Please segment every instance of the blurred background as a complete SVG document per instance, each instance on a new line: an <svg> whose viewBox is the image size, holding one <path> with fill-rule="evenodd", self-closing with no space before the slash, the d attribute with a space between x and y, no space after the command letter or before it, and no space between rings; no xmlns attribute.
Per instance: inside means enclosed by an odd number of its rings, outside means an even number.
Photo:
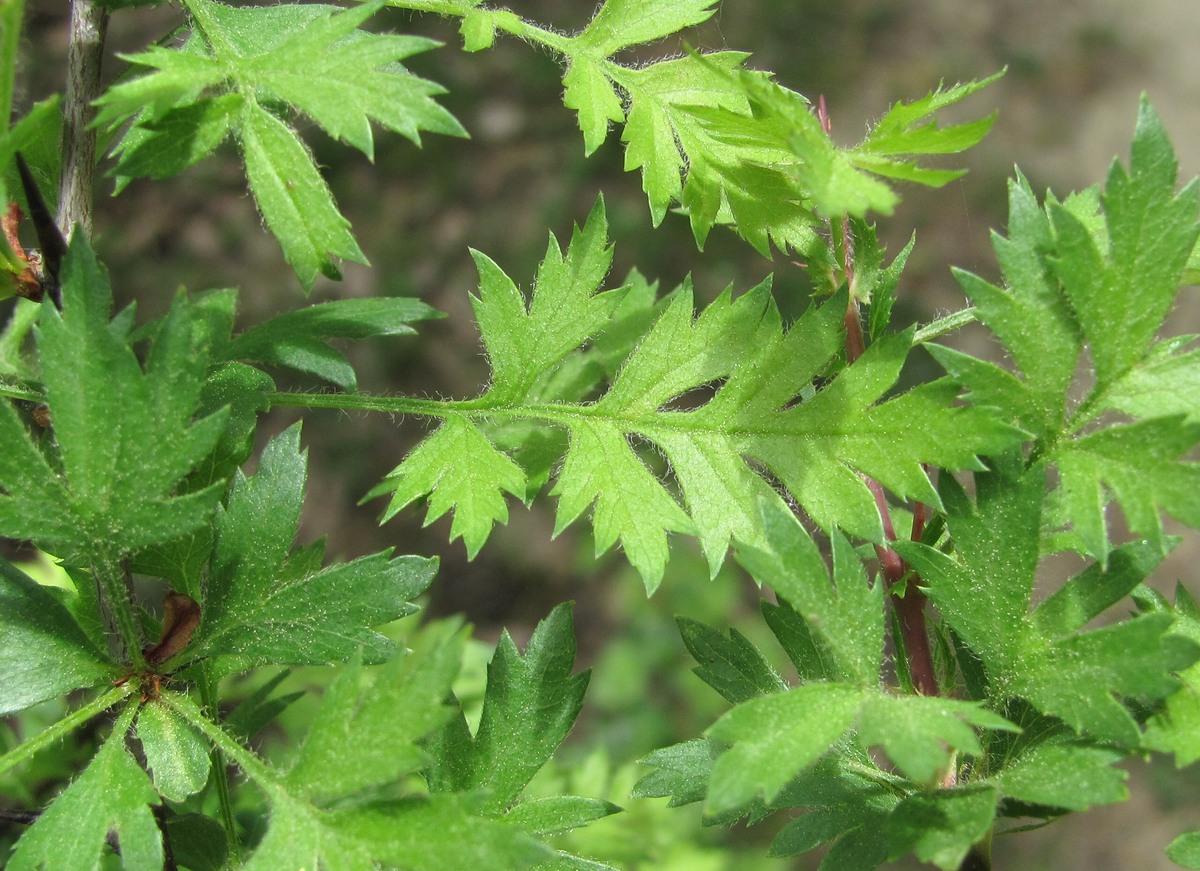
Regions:
<svg viewBox="0 0 1200 871"><path fill-rule="evenodd" d="M998 277L987 234L1005 225L1007 179L1017 164L1040 194L1048 187L1061 194L1102 181L1113 157L1126 158L1140 93L1146 92L1176 144L1184 180L1200 172L1200 7L1196 0L915 0L902 4L880 0L727 0L709 23L685 36L697 48L751 51L750 67L775 71L779 82L812 98L825 94L838 140L850 145L896 100L918 98L939 84L981 78L1007 66L1005 78L954 109L958 120L1000 111L988 140L953 163L970 174L938 192L902 187L903 203L878 229L894 253L915 229L918 243L898 291L897 328L964 306L949 266ZM344 281L318 283L312 301L379 295L417 296L449 315L420 325L420 337L385 340L350 347L363 391L466 398L481 390L488 374L468 302L478 282L467 246L486 252L527 289L550 231L564 240L603 191L616 250L612 287L634 266L669 290L690 273L703 300L731 284L744 291L772 272L786 311L802 308L808 292L804 272L781 256L770 262L719 229L698 253L685 218L670 214L654 232L638 175L623 172L618 130L587 160L573 113L561 106L561 68L542 51L503 37L491 51L464 55L454 22L394 11L378 16L377 27L435 37L447 46L413 59L409 67L449 89L443 101L471 133L469 142L426 136L423 151L392 134L378 133L375 164L310 128L304 131L373 268L347 266ZM602 795L637 811L578 835L580 848L631 868L808 868L815 863L762 860L769 831L736 830L722 849L692 839L697 817L625 798L637 773L630 763L656 747L694 736L726 706L695 677L672 620L676 613L764 640L753 584L730 568L712 582L691 543L680 541L660 592L647 600L640 581L616 553L595 560L587 530L577 525L552 541L551 500L542 498L531 511L516 503L475 562L467 562L461 542L447 545L448 519L422 529L423 512L411 509L379 528L383 501L356 504L425 432L421 421L320 411L304 419L311 470L303 537L328 536L330 553L348 558L390 547L443 559L429 608L434 615L465 613L486 641L507 626L519 642L557 602L574 599L582 665L596 669L582 721L565 753L589 757L570 786L583 794ZM120 301L137 300L143 318L162 312L176 288L239 287L244 326L305 303L301 288L261 224L229 145L215 157L166 182L137 181L113 199L111 179L100 178L95 239ZM996 844L997 869L1166 869L1162 848L1177 834L1200 824L1200 779L1159 765L1132 770L1134 800ZM23 102L61 90L67 5L59 0L30 0ZM182 19L170 5L113 15L109 42L114 51L138 51ZM520 15L567 32L583 27L595 10L592 2L512 0ZM1195 536L1161 572L1165 584L1182 577L1197 591ZM1171 332L1200 332L1200 303L1186 295ZM976 354L997 354L982 330L967 330L949 341ZM259 431L264 442L299 416L286 410L270 415ZM680 50L669 40L643 53L645 60ZM278 372L280 386L310 386ZM114 60L104 72L113 78L124 66Z"/></svg>

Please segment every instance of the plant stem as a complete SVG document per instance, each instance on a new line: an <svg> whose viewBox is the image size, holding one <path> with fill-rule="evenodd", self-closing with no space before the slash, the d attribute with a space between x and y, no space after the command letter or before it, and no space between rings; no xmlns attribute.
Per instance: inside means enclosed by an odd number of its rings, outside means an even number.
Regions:
<svg viewBox="0 0 1200 871"><path fill-rule="evenodd" d="M226 758L219 748L213 746L210 751L211 776L215 785L221 816L222 824L225 829L230 856L237 858L239 846L226 766ZM210 719L215 721L219 715L215 682L212 676L210 664L203 662L198 665L202 676L198 682L203 712Z"/></svg>
<svg viewBox="0 0 1200 871"><path fill-rule="evenodd" d="M118 639L120 649L109 650L118 661L127 659L136 672L147 668L142 649L143 640L134 616L133 605L125 570L120 561L104 551L93 555L91 567L101 605L101 610L109 637Z"/></svg>
<svg viewBox="0 0 1200 871"><path fill-rule="evenodd" d="M925 616L926 598L913 581L906 585L902 596L893 594L896 586L911 570L891 546L876 544L875 549L879 564L899 622L913 687L922 695L937 696L940 692L934 667ZM836 230L839 235L844 276L848 291L847 307L844 322L846 332L845 345L847 366L853 365L865 352L865 339L855 285L854 244L848 215L842 215ZM897 539L885 493L881 484L869 476L863 476L874 497L883 523L885 540L892 543ZM817 115L826 136L831 133L832 125L823 94L818 96ZM924 525L923 508L914 513L914 536ZM831 236L834 230L832 220L830 226Z"/></svg>
<svg viewBox="0 0 1200 871"><path fill-rule="evenodd" d="M67 81L63 112L62 171L58 211L58 226L68 240L75 226L81 226L85 235L91 235L93 184L97 135L95 130L88 127L97 112L91 103L100 95L100 69L109 11L92 0L73 0L71 10Z"/></svg>
<svg viewBox="0 0 1200 871"><path fill-rule="evenodd" d="M83 723L113 706L134 692L136 688L131 682L110 690L55 723L34 737L0 757L0 777L17 765L29 759L42 749L57 742Z"/></svg>

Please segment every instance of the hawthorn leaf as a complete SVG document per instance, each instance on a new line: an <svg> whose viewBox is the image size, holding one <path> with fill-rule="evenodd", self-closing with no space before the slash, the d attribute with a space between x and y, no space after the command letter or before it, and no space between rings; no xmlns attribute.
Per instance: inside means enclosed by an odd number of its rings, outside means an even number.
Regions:
<svg viewBox="0 0 1200 871"><path fill-rule="evenodd" d="M155 787L161 795L173 801L181 801L201 790L206 784L211 763L208 744L187 722L169 707L150 701L139 710L137 725L137 735L145 754Z"/></svg>
<svg viewBox="0 0 1200 871"><path fill-rule="evenodd" d="M658 797L669 797L668 807L676 807L703 800L707 793L708 783L715 762L725 748L721 743L708 739L700 738L657 750L639 760L639 764L652 767L653 771L643 776L636 784L631 793L631 798Z"/></svg>
<svg viewBox="0 0 1200 871"><path fill-rule="evenodd" d="M163 849L160 832L150 806L158 804L159 796L149 778L124 746L137 706L131 703L118 719L110 736L79 776L53 801L19 840L6 866L11 871L97 871L107 865L102 861L110 831L115 831L124 867L133 871L157 871L163 865Z"/></svg>
<svg viewBox="0 0 1200 871"><path fill-rule="evenodd" d="M1064 442L1050 455L1059 468L1061 505L1088 552L1104 562L1108 560L1110 544L1103 512L1111 494L1121 505L1131 532L1145 536L1161 550L1167 547L1159 511L1164 511L1196 529L1200 524L1200 464L1183 459L1200 440L1200 422L1190 422L1177 418L1157 418L1096 430Z"/></svg>
<svg viewBox="0 0 1200 871"><path fill-rule="evenodd" d="M823 559L814 543L790 511L765 503L762 510L762 522L768 550L739 545L737 559L760 584L769 584L787 605L804 618L808 631L800 635L820 661L831 664L827 678L852 683L866 688L878 686L883 648L883 611L882 586L869 584L862 565L843 536L834 532L833 541L835 583L831 581ZM781 640L799 669L802 657L794 653L796 647Z"/></svg>
<svg viewBox="0 0 1200 871"><path fill-rule="evenodd" d="M95 685L115 678L117 670L92 643L64 605L44 588L7 561L0 559L0 671L5 677L0 693L0 714L13 713L75 689Z"/></svg>
<svg viewBox="0 0 1200 871"><path fill-rule="evenodd" d="M396 653L365 688L361 659L356 656L328 688L284 782L291 794L309 799L329 799L354 793L369 787L390 783L426 765L429 757L416 743L441 727L452 713L445 701L460 667L465 634L453 621L432 625L408 640L412 651Z"/></svg>
<svg viewBox="0 0 1200 871"><path fill-rule="evenodd" d="M165 837L170 841L172 853L178 865L196 871L219 871L226 866L228 855L228 840L224 829L218 821L200 813L190 812L170 814L166 819L164 829Z"/></svg>
<svg viewBox="0 0 1200 871"><path fill-rule="evenodd" d="M73 239L62 269L63 311L45 305L36 334L38 352L55 439L44 447L35 444L9 403L0 412L0 433L6 446L0 469L0 535L29 540L70 563L85 565L99 559L113 559L186 535L208 521L220 495L219 483L189 492L183 480L211 453L222 433L226 415L220 411L196 420L209 349L194 335L191 308L184 296L177 296L142 366L132 350L126 316L110 321L112 298L106 275L81 235Z"/></svg>
<svg viewBox="0 0 1200 871"><path fill-rule="evenodd" d="M915 695L898 696L881 693L867 698L860 710L857 731L861 740L869 746L882 746L901 772L916 783L934 784L952 762L951 750L974 756L981 754L982 747L973 727L1018 731L1018 727L977 703Z"/></svg>
<svg viewBox="0 0 1200 871"><path fill-rule="evenodd" d="M502 493L507 492L523 498L526 492L526 473L507 455L496 448L476 425L464 417L453 416L406 457L366 499L383 492L391 492L391 500L381 520L386 521L408 505L428 494L429 502L425 526L451 510L455 511L449 540L463 537L469 557L473 558L484 544L495 522L507 522L508 509Z"/></svg>
<svg viewBox="0 0 1200 871"><path fill-rule="evenodd" d="M1183 867L1195 869L1200 868L1200 832L1195 831L1183 834L1175 838L1165 849L1168 858L1173 862Z"/></svg>
<svg viewBox="0 0 1200 871"><path fill-rule="evenodd" d="M992 828L999 794L993 786L981 784L934 792L912 794L902 801L887 821L885 832L891 847L889 858L895 860L911 850L921 861L933 863L945 871L958 869L972 846L984 840Z"/></svg>
<svg viewBox="0 0 1200 871"><path fill-rule="evenodd" d="M367 298L339 300L310 306L274 317L238 335L223 352L229 360L250 360L261 363L285 366L323 378L350 392L356 389L356 376L352 366L341 353L323 340L330 338L361 338L415 334L411 321L442 317L440 313L418 300L407 298Z"/></svg>
<svg viewBox="0 0 1200 871"><path fill-rule="evenodd" d="M653 42L705 21L713 14L717 0L670 0L649 4L634 0L605 0L605 2L582 32L575 37L575 41L606 57L624 48L641 43Z"/></svg>
<svg viewBox="0 0 1200 871"><path fill-rule="evenodd" d="M735 629L730 629L728 639L718 631L699 622L676 616L676 621L685 646L698 663L693 672L734 705L756 697L786 690L787 685L753 644Z"/></svg>
<svg viewBox="0 0 1200 871"><path fill-rule="evenodd" d="M394 651L394 644L369 628L415 612L411 600L427 587L436 569L436 560L407 556L393 557L386 551L321 569L322 546L289 553L297 529L306 473L305 458L299 447L300 431L297 423L271 441L264 450L255 476L236 475L226 505L218 512L215 541L199 629L184 654L189 660L205 656L228 656L239 668L266 662L297 664L324 664L347 661L361 648L368 662L382 662Z"/></svg>
<svg viewBox="0 0 1200 871"><path fill-rule="evenodd" d="M938 187L963 175L964 171L930 169L900 158L921 155L957 154L981 142L996 120L996 113L975 121L942 127L933 118L936 112L959 101L994 82L1003 75L1002 71L984 79L957 85L944 91L941 87L922 98L907 104L897 102L871 130L866 139L851 151L851 159L858 168L886 177Z"/></svg>
<svg viewBox="0 0 1200 871"><path fill-rule="evenodd" d="M504 816L505 821L535 835L559 834L580 827L620 811L619 807L605 800L569 795L561 795L525 801L517 805Z"/></svg>
<svg viewBox="0 0 1200 871"><path fill-rule="evenodd" d="M133 122L116 144L118 188L134 175L164 176L179 171L208 154L230 134L242 152L250 188L267 224L277 237L305 290L310 290L318 274L339 278L336 259L367 262L308 151L293 128L263 106L282 103L308 115L329 134L373 156L371 120L419 144L421 130L463 137L466 130L432 98L445 91L438 85L410 74L399 62L436 45L431 39L365 32L359 26L385 5L385 0L371 0L351 9L319 4L273 7L231 7L208 0L193 0L188 4L194 34L177 51L157 46L124 59L150 71L110 88L100 99L96 125L111 131L132 116Z"/></svg>
<svg viewBox="0 0 1200 871"><path fill-rule="evenodd" d="M1021 425L1037 436L1058 432L1064 424L1066 410L1065 395L1074 375L1081 346L1080 330L1069 304L1059 289L1049 262L1054 243L1051 223L1022 175L1009 183L1009 213L1008 238L993 232L992 243L1007 283L1003 289L963 270L955 270L955 277L973 305L977 318L1002 340L1023 377L1007 380L980 365L951 367L946 349L930 346L931 352L976 394L975 402L1015 409ZM1039 324L1038 330L1027 329L1030 322Z"/></svg>
<svg viewBox="0 0 1200 871"><path fill-rule="evenodd" d="M924 545L900 542L895 546L900 554L913 565L927 585L926 592L955 631L994 674L1015 668L1022 657L1028 634L1026 623L1039 556L1038 546L1045 473L1038 468L1022 473L1012 461L997 465L995 472L975 475L977 496L973 503L952 476L939 476L939 491L947 512L947 521L956 545L957 560Z"/></svg>
<svg viewBox="0 0 1200 871"><path fill-rule="evenodd" d="M687 136L686 106L705 105L734 109L747 107L744 94L724 72L744 62L748 55L731 52L706 54L704 63L695 55L661 61L644 67L622 71L622 86L630 94L630 103L622 136L626 146L624 165L626 171L642 169L643 188L647 196L654 225L659 225L672 202L681 200L683 190L684 149L695 141Z"/></svg>
<svg viewBox="0 0 1200 871"><path fill-rule="evenodd" d="M1050 209L1057 238L1055 270L1092 350L1099 390L1118 379L1142 359L1168 313L1182 279L1184 267L1200 233L1196 212L1200 209L1200 183L1193 182L1176 195L1177 162L1164 128L1146 99L1142 97L1128 169L1114 161L1102 197L1107 230L1108 250L1098 250L1093 235L1064 207Z"/></svg>
<svg viewBox="0 0 1200 871"><path fill-rule="evenodd" d="M1129 798L1126 786L1127 772L1112 766L1125 756L1115 749L1072 741L1044 741L1019 754L1015 760L1006 764L992 779L1004 796L1025 802L1073 811L1081 811L1093 806L1120 802Z"/></svg>
<svg viewBox="0 0 1200 871"><path fill-rule="evenodd" d="M1174 753L1177 767L1188 765L1200 758L1200 663L1193 662L1176 667L1176 675L1179 685L1164 701L1160 709L1151 716L1146 725L1145 745L1161 752ZM1134 595L1142 611L1171 614L1175 620L1168 640L1200 645L1200 610L1192 596L1182 583L1178 583L1173 607L1156 595L1151 600L1149 588L1142 588ZM1152 605L1146 606L1149 598Z"/></svg>
<svg viewBox="0 0 1200 871"><path fill-rule="evenodd" d="M273 798L267 832L243 867L248 871L273 871L280 868L322 868L331 871L352 871L381 864L411 871L440 871L447 868L484 867L527 868L551 857L551 851L516 828L474 815L476 801L469 797L452 795L363 804L325 812L279 791Z"/></svg>
<svg viewBox="0 0 1200 871"><path fill-rule="evenodd" d="M992 693L1000 698L1022 696L1040 710L1062 720L1078 733L1129 747L1140 744L1140 728L1118 697L1153 701L1168 696L1176 686L1170 675L1174 655L1166 636L1173 620L1169 614L1150 614L1091 631L1080 631L1065 600L1051 604L1042 621L1028 611L1038 562L1039 520L1045 478L1042 470L1019 471L1019 457L998 461L996 472L976 476L978 497L973 504L949 476L943 476L940 483L949 528L956 544L956 558L919 543L897 542L895 548L927 584L926 591L950 627L986 668ZM1087 609L1112 598L1109 590L1096 592Z"/></svg>
<svg viewBox="0 0 1200 871"><path fill-rule="evenodd" d="M1103 401L1106 406L1140 419L1186 415L1188 423L1195 423L1200 415L1200 349L1181 353L1173 353L1194 337L1181 337L1164 341L1153 347L1145 359L1103 393Z"/></svg>
<svg viewBox="0 0 1200 871"><path fill-rule="evenodd" d="M622 103L604 70L599 63L586 56L580 56L572 59L563 80L564 88L564 105L578 113L580 127L584 136L586 155L591 155L605 141L610 122L620 123L625 120L625 113Z"/></svg>
<svg viewBox="0 0 1200 871"><path fill-rule="evenodd" d="M381 0L374 0L332 15L316 17L266 52L246 59L241 65L253 75L257 86L308 115L335 139L343 140L373 159L372 120L420 145L420 130L455 136L467 136L465 129L431 97L445 92L444 87L409 74L397 62L440 45L431 39L391 34L372 34L356 29L386 4Z"/></svg>
<svg viewBox="0 0 1200 871"><path fill-rule="evenodd" d="M588 671L572 675L576 651L570 602L557 606L534 630L523 657L506 631L501 637L488 668L488 680L479 727L472 736L460 714L428 748L434 759L429 775L431 790L437 793L488 790L483 806L490 813L509 811L534 774L543 767L571 729L580 709L590 676Z"/></svg>
<svg viewBox="0 0 1200 871"><path fill-rule="evenodd" d="M1069 580L1058 590L1041 602L1033 613L1033 619L1039 631L1051 637L1064 635L1083 628L1088 622L1132 592L1161 562L1164 556L1161 549L1148 542L1131 542L1118 548L1110 554L1107 567L1093 564Z"/></svg>
<svg viewBox="0 0 1200 871"><path fill-rule="evenodd" d="M733 745L715 761L708 787L706 809L710 814L733 808L759 796L769 803L790 780L830 749L853 724L862 702L862 690L838 684L812 683L785 692L759 697L739 705L724 715L705 732L710 738Z"/></svg>
<svg viewBox="0 0 1200 871"><path fill-rule="evenodd" d="M576 225L565 256L552 235L544 258L538 269L535 288L528 302L512 280L491 260L479 252L472 252L480 275L480 290L471 302L494 375L486 398L494 402L517 400L526 396L538 379L607 324L622 299L623 290L599 291L612 262L612 248L607 239L607 219L602 198L598 198L582 228Z"/></svg>
<svg viewBox="0 0 1200 871"><path fill-rule="evenodd" d="M153 120L147 120L131 129L112 150L119 160L112 172L117 178L114 194L120 192L133 178L146 177L162 179L175 175L207 157L228 138L244 105L244 99L238 94L225 95L200 99L165 112Z"/></svg>
<svg viewBox="0 0 1200 871"><path fill-rule="evenodd" d="M669 553L668 532L695 533L715 576L734 537L756 548L764 545L759 500L786 505L771 483L780 482L818 524L882 542L883 528L877 504L862 475L871 475L899 496L939 504L922 463L951 469L980 468L978 456L1000 453L1025 436L988 410L957 405L958 387L947 378L889 398L912 344L912 332L881 339L851 366L841 367L845 296L811 309L786 332L765 282L737 298L728 290L696 318L688 287L670 297L639 340L622 331L621 347L631 348L602 395L593 402L575 388L596 383L575 351L610 320L619 305L619 293L596 293L610 260L599 203L564 257L552 243L531 300L489 259L477 255L482 289L475 306L495 377L483 396L454 405L446 424L412 453L371 495L396 492L387 515L430 492L433 517L455 508L454 536L472 531L471 554L506 512L501 490L527 497L529 479L509 454L484 437L473 420L492 427L514 424L507 434L518 441L534 419L568 433L567 448L553 491L559 498L556 534L590 509L598 553L619 542L651 592L659 585ZM537 446L535 486L551 466L550 449L562 443L548 440ZM563 371L557 396L542 389Z"/></svg>
<svg viewBox="0 0 1200 871"><path fill-rule="evenodd" d="M283 246L284 254L306 290L311 288L318 274L334 279L340 278L340 272L332 258L336 257L362 264L368 263L349 229L349 223L338 211L328 187L313 163L311 156L294 131L257 104L249 104L243 113L241 130L246 172L251 190L267 224Z"/></svg>

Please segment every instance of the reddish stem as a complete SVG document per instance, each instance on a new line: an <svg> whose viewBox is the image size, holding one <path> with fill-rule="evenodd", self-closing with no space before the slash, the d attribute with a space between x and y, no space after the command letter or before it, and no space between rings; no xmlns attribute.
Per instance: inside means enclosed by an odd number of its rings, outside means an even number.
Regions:
<svg viewBox="0 0 1200 871"><path fill-rule="evenodd" d="M925 616L926 598L917 585L915 575L905 587L903 596L891 596L907 655L910 675L915 689L922 695L937 696L939 692ZM848 215L843 215L838 228L842 247L844 276L849 290L845 317L847 366L853 364L865 352L865 342L855 285L853 238ZM876 545L875 549L888 591L892 591L911 570L894 549L885 545ZM886 542L895 542L897 538L883 487L871 477L863 476L873 494L883 522ZM833 128L824 96L818 96L817 114L823 130L828 136ZM918 541L924 526L924 506L919 503L914 511L913 538Z"/></svg>

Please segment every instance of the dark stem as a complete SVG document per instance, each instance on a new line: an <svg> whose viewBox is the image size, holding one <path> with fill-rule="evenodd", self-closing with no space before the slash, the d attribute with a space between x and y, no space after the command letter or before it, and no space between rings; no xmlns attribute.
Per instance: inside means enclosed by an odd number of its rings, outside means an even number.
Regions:
<svg viewBox="0 0 1200 871"><path fill-rule="evenodd" d="M64 236L69 238L75 226L81 226L85 234L91 234L93 174L97 139L96 131L88 127L97 112L91 103L100 95L100 68L109 12L92 0L72 0L66 91L63 112L62 171L58 211L58 224Z"/></svg>
<svg viewBox="0 0 1200 871"><path fill-rule="evenodd" d="M178 865L174 856L167 825L167 807L163 804L158 804L151 807L160 832L163 851L163 871L178 871Z"/></svg>

